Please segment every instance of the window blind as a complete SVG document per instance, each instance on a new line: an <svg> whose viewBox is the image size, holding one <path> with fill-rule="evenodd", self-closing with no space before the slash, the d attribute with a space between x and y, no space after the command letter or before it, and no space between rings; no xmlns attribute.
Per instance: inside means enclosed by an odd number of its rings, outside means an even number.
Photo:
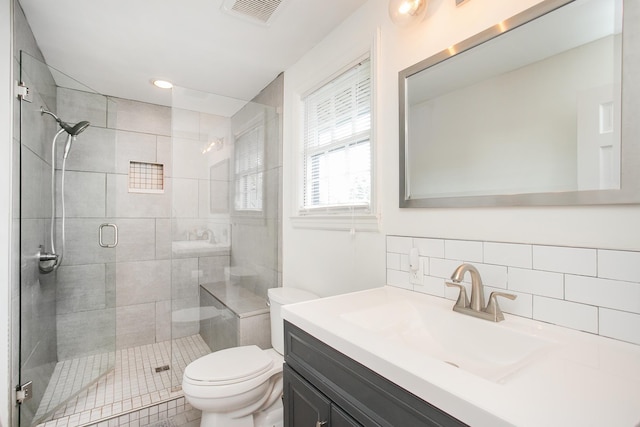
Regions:
<svg viewBox="0 0 640 427"><path fill-rule="evenodd" d="M262 211L263 205L263 129L260 125L253 128L238 136L235 142L235 211Z"/></svg>
<svg viewBox="0 0 640 427"><path fill-rule="evenodd" d="M304 119L303 152L304 174L302 211L314 211L356 207L369 210L371 195L371 81L370 59L366 59L317 90L303 98Z"/></svg>

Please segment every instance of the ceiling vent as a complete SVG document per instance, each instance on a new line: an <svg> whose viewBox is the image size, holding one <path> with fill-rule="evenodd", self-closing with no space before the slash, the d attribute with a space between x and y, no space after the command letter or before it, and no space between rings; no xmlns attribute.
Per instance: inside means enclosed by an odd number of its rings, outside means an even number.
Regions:
<svg viewBox="0 0 640 427"><path fill-rule="evenodd" d="M268 25L274 14L283 1L284 0L225 0L222 7L224 11L235 16L257 23Z"/></svg>

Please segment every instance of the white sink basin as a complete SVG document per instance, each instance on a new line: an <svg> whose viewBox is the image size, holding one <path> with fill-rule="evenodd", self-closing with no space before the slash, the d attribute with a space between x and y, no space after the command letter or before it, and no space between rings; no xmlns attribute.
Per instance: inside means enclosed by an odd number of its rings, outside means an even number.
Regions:
<svg viewBox="0 0 640 427"><path fill-rule="evenodd" d="M640 346L630 344L516 316L505 314L505 320L498 323L472 317L453 311L454 301L397 288L387 286L378 288L283 306L282 311L284 319L373 371L473 427L523 427L596 425L640 425L640 408L637 403L640 392Z"/></svg>
<svg viewBox="0 0 640 427"><path fill-rule="evenodd" d="M491 381L504 382L507 376L526 366L552 348L553 342L534 335L532 331L516 330L505 325L471 317L451 310L452 302L445 301L443 305L425 304L412 299L400 301L388 300L381 304L340 314L343 319L357 326L394 346L404 346Z"/></svg>

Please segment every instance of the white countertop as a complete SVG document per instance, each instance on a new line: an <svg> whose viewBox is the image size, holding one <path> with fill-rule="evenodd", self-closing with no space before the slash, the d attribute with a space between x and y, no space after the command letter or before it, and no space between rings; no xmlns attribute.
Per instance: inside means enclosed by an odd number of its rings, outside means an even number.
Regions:
<svg viewBox="0 0 640 427"><path fill-rule="evenodd" d="M384 327L363 327L352 319L367 320L358 313L367 313L373 323L392 324L396 316L387 309L398 303L408 303L415 307L449 316L453 301L387 286L379 288L284 306L282 312L284 318L332 347L471 426L640 426L640 346L505 314L505 321L496 324L485 320L466 317L503 331L513 330L539 337L550 344L505 375L494 377L475 374L449 365L436 357L431 357L417 347L404 345L402 341L380 332ZM459 330L459 340L466 340L465 331ZM451 311L451 315L461 316L465 315Z"/></svg>

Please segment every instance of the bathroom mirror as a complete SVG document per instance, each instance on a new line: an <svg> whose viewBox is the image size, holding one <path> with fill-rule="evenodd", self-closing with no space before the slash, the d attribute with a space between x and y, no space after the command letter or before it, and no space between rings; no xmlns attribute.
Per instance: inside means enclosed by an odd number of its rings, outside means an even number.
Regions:
<svg viewBox="0 0 640 427"><path fill-rule="evenodd" d="M640 202L640 130L637 124L640 113L640 79L624 77L640 75L640 63L638 52L640 2L629 0L546 0L533 7L479 34L404 70L399 73L400 121L400 207L448 207L615 204Z"/></svg>

